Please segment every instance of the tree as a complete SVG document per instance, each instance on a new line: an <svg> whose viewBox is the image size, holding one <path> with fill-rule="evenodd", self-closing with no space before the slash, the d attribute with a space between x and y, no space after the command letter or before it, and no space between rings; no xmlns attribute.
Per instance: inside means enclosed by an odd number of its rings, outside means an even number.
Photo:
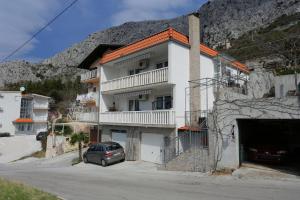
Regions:
<svg viewBox="0 0 300 200"><path fill-rule="evenodd" d="M71 145L73 145L77 143L78 143L79 156L78 161L81 162L82 160L82 143L87 143L89 138L88 137L86 133L82 132L78 133L74 133L71 137L70 142Z"/></svg>

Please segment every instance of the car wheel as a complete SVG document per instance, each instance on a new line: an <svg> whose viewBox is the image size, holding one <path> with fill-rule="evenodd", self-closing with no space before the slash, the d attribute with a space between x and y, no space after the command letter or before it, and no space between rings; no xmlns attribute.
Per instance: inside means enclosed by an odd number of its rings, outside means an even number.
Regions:
<svg viewBox="0 0 300 200"><path fill-rule="evenodd" d="M88 161L86 157L83 157L83 161L84 163L88 163Z"/></svg>
<svg viewBox="0 0 300 200"><path fill-rule="evenodd" d="M124 158L120 160L120 162L124 162L125 160L125 158Z"/></svg>
<svg viewBox="0 0 300 200"><path fill-rule="evenodd" d="M107 163L104 159L102 160L101 161L101 165L104 167L108 166L107 165Z"/></svg>

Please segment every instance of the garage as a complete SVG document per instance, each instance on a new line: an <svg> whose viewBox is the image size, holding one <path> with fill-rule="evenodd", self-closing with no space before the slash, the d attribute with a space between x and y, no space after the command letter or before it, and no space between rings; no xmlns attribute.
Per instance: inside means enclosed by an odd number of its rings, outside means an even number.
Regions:
<svg viewBox="0 0 300 200"><path fill-rule="evenodd" d="M113 130L112 133L112 141L115 142L119 143L124 149L125 151L126 146L127 136L126 131Z"/></svg>
<svg viewBox="0 0 300 200"><path fill-rule="evenodd" d="M149 162L157 163L161 163L161 154L160 156L161 150L161 146L163 143L164 139L164 135L160 134L150 133L142 133L141 142L141 160Z"/></svg>
<svg viewBox="0 0 300 200"><path fill-rule="evenodd" d="M300 172L300 120L292 119L239 119L238 122L239 134L240 164L251 163L262 165L288 172L295 174L299 174Z"/></svg>

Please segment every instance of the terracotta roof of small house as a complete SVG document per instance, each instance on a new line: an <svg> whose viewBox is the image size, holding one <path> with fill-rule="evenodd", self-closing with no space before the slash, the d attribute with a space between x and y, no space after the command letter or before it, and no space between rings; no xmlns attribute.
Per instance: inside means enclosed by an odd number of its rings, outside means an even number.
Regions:
<svg viewBox="0 0 300 200"><path fill-rule="evenodd" d="M33 123L33 120L30 118L19 118L14 121L16 123Z"/></svg>

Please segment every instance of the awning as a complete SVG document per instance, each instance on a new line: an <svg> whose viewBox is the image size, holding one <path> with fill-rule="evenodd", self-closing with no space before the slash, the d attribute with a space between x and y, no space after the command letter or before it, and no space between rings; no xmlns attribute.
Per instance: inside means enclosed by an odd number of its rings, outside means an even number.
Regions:
<svg viewBox="0 0 300 200"><path fill-rule="evenodd" d="M124 97L133 97L141 95L151 94L152 90L143 90L145 91L140 91L128 93L124 93L115 95L113 96L117 98Z"/></svg>
<svg viewBox="0 0 300 200"><path fill-rule="evenodd" d="M33 123L33 120L30 118L19 118L14 121L16 123Z"/></svg>
<svg viewBox="0 0 300 200"><path fill-rule="evenodd" d="M116 63L115 62L115 66L122 66L127 65L134 64L144 59L148 59L152 56L151 55L150 53L146 53L146 54L141 55L131 58L126 59L122 61L120 61Z"/></svg>
<svg viewBox="0 0 300 200"><path fill-rule="evenodd" d="M179 128L178 127L178 131L197 131L197 132L201 130L201 129L197 127L183 126Z"/></svg>

